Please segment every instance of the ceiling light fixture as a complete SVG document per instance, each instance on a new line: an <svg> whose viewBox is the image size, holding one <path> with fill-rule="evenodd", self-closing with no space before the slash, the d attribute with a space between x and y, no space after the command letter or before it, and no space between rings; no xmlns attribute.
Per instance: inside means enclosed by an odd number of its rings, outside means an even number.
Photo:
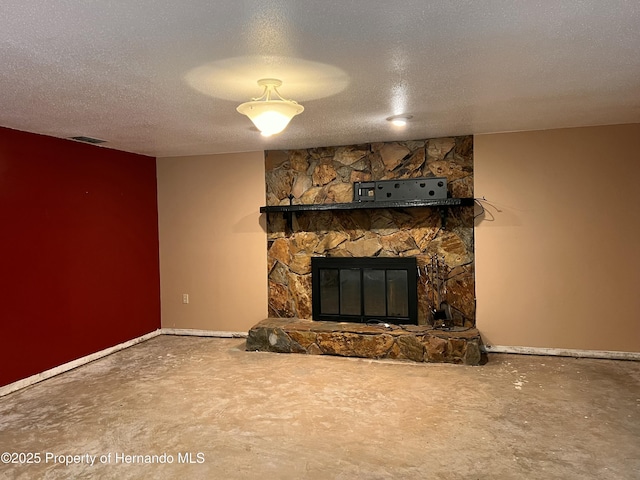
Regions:
<svg viewBox="0 0 640 480"><path fill-rule="evenodd" d="M293 100L284 99L276 89L282 85L282 81L269 78L258 80L258 85L264 87L262 95L238 106L236 111L249 117L254 124L261 132L262 136L270 136L282 132L294 116L304 112L304 107ZM272 99L272 95L276 95L276 99Z"/></svg>
<svg viewBox="0 0 640 480"><path fill-rule="evenodd" d="M392 123L394 126L399 127L404 127L411 118L414 118L410 115L397 115L389 117L386 120Z"/></svg>

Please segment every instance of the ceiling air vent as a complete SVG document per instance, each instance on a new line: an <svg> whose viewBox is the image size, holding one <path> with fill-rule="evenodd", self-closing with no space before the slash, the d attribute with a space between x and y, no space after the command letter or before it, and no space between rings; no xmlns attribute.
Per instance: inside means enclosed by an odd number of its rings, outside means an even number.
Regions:
<svg viewBox="0 0 640 480"><path fill-rule="evenodd" d="M107 141L98 139L85 136L78 136L74 137L70 137L70 139L86 143L95 144L99 144L104 143Z"/></svg>

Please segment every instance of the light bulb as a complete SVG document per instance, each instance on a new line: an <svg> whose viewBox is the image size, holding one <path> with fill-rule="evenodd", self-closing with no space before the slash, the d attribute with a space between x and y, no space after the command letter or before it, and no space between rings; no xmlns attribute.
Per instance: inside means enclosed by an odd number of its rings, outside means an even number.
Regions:
<svg viewBox="0 0 640 480"><path fill-rule="evenodd" d="M392 116L387 118L386 120L396 127L405 127L407 124L408 120L412 118L412 116L410 115L395 115L397 116Z"/></svg>

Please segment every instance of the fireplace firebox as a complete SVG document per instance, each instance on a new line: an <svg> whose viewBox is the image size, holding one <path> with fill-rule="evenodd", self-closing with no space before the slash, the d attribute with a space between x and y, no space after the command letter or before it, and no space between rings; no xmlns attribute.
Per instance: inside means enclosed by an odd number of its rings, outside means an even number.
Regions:
<svg viewBox="0 0 640 480"><path fill-rule="evenodd" d="M353 322L371 322L375 321L398 324L417 324L417 263L414 257L400 257L396 258L382 257L312 257L312 315L314 320L344 321Z"/></svg>

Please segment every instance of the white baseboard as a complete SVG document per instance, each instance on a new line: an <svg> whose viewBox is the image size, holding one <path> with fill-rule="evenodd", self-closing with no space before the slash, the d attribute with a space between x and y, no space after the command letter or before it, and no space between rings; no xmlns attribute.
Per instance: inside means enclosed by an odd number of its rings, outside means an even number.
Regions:
<svg viewBox="0 0 640 480"><path fill-rule="evenodd" d="M45 371L20 380L1 387L0 388L0 397L60 374L76 368L116 352L153 338L161 334L161 330L157 330L147 334L80 358Z"/></svg>
<svg viewBox="0 0 640 480"><path fill-rule="evenodd" d="M591 350L567 349L534 347L512 346L485 345L481 347L486 353L504 353L549 356L557 356L581 358L614 359L612 360L631 360L640 361L640 352L607 351Z"/></svg>
<svg viewBox="0 0 640 480"><path fill-rule="evenodd" d="M215 331L187 329L178 329L162 328L144 335L89 355L80 358L56 367L9 384L4 386L0 387L0 397L60 374L76 368L111 354L145 341L160 335L177 335L209 337L230 338L247 338L248 332L237 332Z"/></svg>
<svg viewBox="0 0 640 480"><path fill-rule="evenodd" d="M166 335L191 336L213 337L226 338L246 338L249 334L246 332L238 332L216 331L189 329L161 328L160 333Z"/></svg>

